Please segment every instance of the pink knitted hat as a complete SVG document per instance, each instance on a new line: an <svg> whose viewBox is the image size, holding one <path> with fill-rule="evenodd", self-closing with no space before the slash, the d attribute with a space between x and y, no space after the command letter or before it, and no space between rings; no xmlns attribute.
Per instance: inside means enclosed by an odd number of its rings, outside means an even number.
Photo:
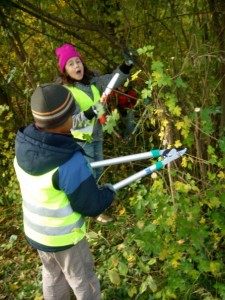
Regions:
<svg viewBox="0 0 225 300"><path fill-rule="evenodd" d="M76 51L75 47L72 46L74 45L68 44L64 44L64 45L56 49L55 52L58 57L59 60L58 61L59 67L62 73L64 72L64 69L66 64L69 59L73 57L77 57L81 59L82 63L83 61L83 60L80 54Z"/></svg>

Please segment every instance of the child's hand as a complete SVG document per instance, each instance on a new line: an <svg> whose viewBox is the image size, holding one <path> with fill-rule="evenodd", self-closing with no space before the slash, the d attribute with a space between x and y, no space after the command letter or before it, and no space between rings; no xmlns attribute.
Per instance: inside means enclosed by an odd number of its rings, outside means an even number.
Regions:
<svg viewBox="0 0 225 300"><path fill-rule="evenodd" d="M129 66L131 66L133 63L133 57L136 56L137 56L137 55L136 51L131 48L127 48L125 52L123 54L124 60L126 65L127 64Z"/></svg>
<svg viewBox="0 0 225 300"><path fill-rule="evenodd" d="M112 191L115 195L116 194L116 190L114 188L112 184L108 183L104 184L103 187L105 187Z"/></svg>
<svg viewBox="0 0 225 300"><path fill-rule="evenodd" d="M99 101L100 102L95 103L94 107L93 105L92 108L98 118L102 116L105 112L104 105L103 103Z"/></svg>

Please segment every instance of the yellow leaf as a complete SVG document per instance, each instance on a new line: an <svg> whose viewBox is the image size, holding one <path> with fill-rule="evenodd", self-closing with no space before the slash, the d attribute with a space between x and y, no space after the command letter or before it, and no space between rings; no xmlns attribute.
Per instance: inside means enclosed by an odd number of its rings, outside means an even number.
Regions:
<svg viewBox="0 0 225 300"><path fill-rule="evenodd" d="M5 217L1 217L3 218L0 218L0 223L2 223L5 219Z"/></svg>
<svg viewBox="0 0 225 300"><path fill-rule="evenodd" d="M145 223L143 222L145 221L138 221L137 223L137 227L140 229L144 228Z"/></svg>
<svg viewBox="0 0 225 300"><path fill-rule="evenodd" d="M216 242L218 242L223 238L219 236L218 235L218 234L214 232L210 234L214 237L214 238Z"/></svg>
<svg viewBox="0 0 225 300"><path fill-rule="evenodd" d="M153 185L152 183L151 190L155 191L154 190L160 191L158 190L161 190L162 192L163 188L163 183L161 179L160 178L155 180L154 179Z"/></svg>
<svg viewBox="0 0 225 300"><path fill-rule="evenodd" d="M219 208L221 204L221 202L219 198L217 197L212 197L208 203L208 206L211 208Z"/></svg>
<svg viewBox="0 0 225 300"><path fill-rule="evenodd" d="M155 114L159 116L163 114L163 109L156 109L155 112Z"/></svg>
<svg viewBox="0 0 225 300"><path fill-rule="evenodd" d="M182 146L182 142L181 144L180 140L176 140L174 144L174 147L178 148Z"/></svg>
<svg viewBox="0 0 225 300"><path fill-rule="evenodd" d="M187 167L187 158L185 156L183 157L182 158L181 166L185 168Z"/></svg>
<svg viewBox="0 0 225 300"><path fill-rule="evenodd" d="M224 179L225 177L225 176L224 172L220 171L217 175L217 177L222 178L220 179Z"/></svg>
<svg viewBox="0 0 225 300"><path fill-rule="evenodd" d="M126 244L122 243L118 245L117 248L119 251L125 249L125 245Z"/></svg>
<svg viewBox="0 0 225 300"><path fill-rule="evenodd" d="M131 79L132 81L138 78L139 73L143 71L139 70L135 73L133 75L132 73Z"/></svg>
<svg viewBox="0 0 225 300"><path fill-rule="evenodd" d="M166 224L169 226L171 226L175 225L176 215L173 215L169 216L170 217L166 220Z"/></svg>
<svg viewBox="0 0 225 300"><path fill-rule="evenodd" d="M181 114L181 108L179 106L175 106L175 107L171 113L176 116L180 116Z"/></svg>
<svg viewBox="0 0 225 300"><path fill-rule="evenodd" d="M153 78L154 77L156 81L159 81L162 77L162 73L155 71L152 73Z"/></svg>
<svg viewBox="0 0 225 300"><path fill-rule="evenodd" d="M126 212L126 208L120 204L116 207L117 214L121 216L122 214L123 216Z"/></svg>
<svg viewBox="0 0 225 300"><path fill-rule="evenodd" d="M164 131L161 131L158 135L160 138L160 140L163 140L165 134Z"/></svg>
<svg viewBox="0 0 225 300"><path fill-rule="evenodd" d="M20 288L18 284L18 282L14 282L13 284L10 284L10 290L13 291L18 290Z"/></svg>
<svg viewBox="0 0 225 300"><path fill-rule="evenodd" d="M221 268L221 266L220 262L216 261L212 261L214 262L210 262L210 270L213 274L214 276L218 274Z"/></svg>
<svg viewBox="0 0 225 300"><path fill-rule="evenodd" d="M41 295L39 294L35 296L34 300L44 300L44 297Z"/></svg>
<svg viewBox="0 0 225 300"><path fill-rule="evenodd" d="M180 261L182 257L182 253L178 252L174 254L174 258L172 259L171 263L174 268L176 268L180 265Z"/></svg>
<svg viewBox="0 0 225 300"><path fill-rule="evenodd" d="M200 224L205 224L206 220L206 219L202 217L200 220Z"/></svg>
<svg viewBox="0 0 225 300"><path fill-rule="evenodd" d="M169 123L167 119L163 119L162 122L162 126L166 127L168 124Z"/></svg>
<svg viewBox="0 0 225 300"><path fill-rule="evenodd" d="M115 256L111 256L110 259L113 265L113 267L114 267L118 266L119 262L118 258Z"/></svg>
<svg viewBox="0 0 225 300"><path fill-rule="evenodd" d="M65 7L65 1L59 0L60 6Z"/></svg>
<svg viewBox="0 0 225 300"><path fill-rule="evenodd" d="M161 216L156 219L152 221L152 224L155 225L159 225L162 218Z"/></svg>
<svg viewBox="0 0 225 300"><path fill-rule="evenodd" d="M179 240L176 242L180 245L181 245L186 241L183 239Z"/></svg>
<svg viewBox="0 0 225 300"><path fill-rule="evenodd" d="M190 133L189 128L184 128L186 129L182 129L181 132L181 134L185 137L183 138L187 138L189 134Z"/></svg>
<svg viewBox="0 0 225 300"><path fill-rule="evenodd" d="M152 118L151 119L150 121L151 125L155 126L156 122L156 120Z"/></svg>
<svg viewBox="0 0 225 300"><path fill-rule="evenodd" d="M125 207L122 207L119 211L119 216L121 216L125 214L126 212L126 211Z"/></svg>
<svg viewBox="0 0 225 300"><path fill-rule="evenodd" d="M160 254L159 257L160 260L166 260L164 259L168 258L169 253L170 255L170 250L168 249L163 249Z"/></svg>
<svg viewBox="0 0 225 300"><path fill-rule="evenodd" d="M184 127L184 122L182 121L177 122L175 123L175 127L179 130Z"/></svg>
<svg viewBox="0 0 225 300"><path fill-rule="evenodd" d="M182 192L186 193L190 191L192 188L190 184L186 184L182 182L178 181L175 181L174 186L176 190Z"/></svg>
<svg viewBox="0 0 225 300"><path fill-rule="evenodd" d="M120 285L121 281L119 274L115 271L113 270L109 270L108 272L110 281L114 284L118 286Z"/></svg>
<svg viewBox="0 0 225 300"><path fill-rule="evenodd" d="M129 297L133 298L133 296L137 294L137 290L135 286L132 286L129 290L128 288L128 293Z"/></svg>
<svg viewBox="0 0 225 300"><path fill-rule="evenodd" d="M128 262L135 262L136 260L136 256L131 254L127 257Z"/></svg>

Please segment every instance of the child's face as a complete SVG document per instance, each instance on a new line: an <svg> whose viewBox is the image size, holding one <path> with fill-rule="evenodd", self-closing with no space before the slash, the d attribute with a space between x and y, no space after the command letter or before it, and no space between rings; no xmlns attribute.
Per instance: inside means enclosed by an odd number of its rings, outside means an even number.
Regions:
<svg viewBox="0 0 225 300"><path fill-rule="evenodd" d="M84 67L82 61L77 57L71 57L67 62L65 66L65 70L68 75L72 78L78 81L82 80L84 73Z"/></svg>

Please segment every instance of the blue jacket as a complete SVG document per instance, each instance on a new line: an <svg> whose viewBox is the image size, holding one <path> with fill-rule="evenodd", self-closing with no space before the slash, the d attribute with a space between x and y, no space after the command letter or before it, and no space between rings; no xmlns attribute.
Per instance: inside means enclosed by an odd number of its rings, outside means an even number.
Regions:
<svg viewBox="0 0 225 300"><path fill-rule="evenodd" d="M102 213L106 208L110 206L116 194L106 187L99 188L93 176L89 165L82 148L77 144L72 135L51 133L39 130L34 125L30 125L20 129L17 133L15 145L15 152L18 165L27 173L34 176L44 174L58 167L57 171L52 175L52 180L54 188L64 191L68 198L73 210L85 216L96 216ZM40 246L28 241L36 248L45 251Z"/></svg>

